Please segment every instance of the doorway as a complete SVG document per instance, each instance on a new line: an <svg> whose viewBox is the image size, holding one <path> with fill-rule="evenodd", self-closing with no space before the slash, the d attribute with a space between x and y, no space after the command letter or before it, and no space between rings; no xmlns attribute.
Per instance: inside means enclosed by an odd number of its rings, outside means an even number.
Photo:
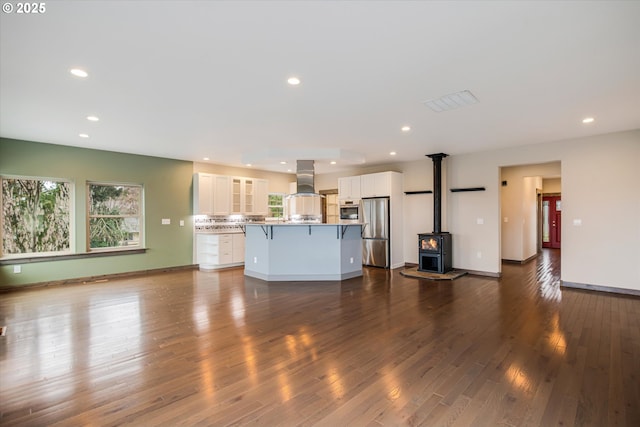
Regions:
<svg viewBox="0 0 640 427"><path fill-rule="evenodd" d="M321 198L322 220L323 223L336 224L339 222L338 190L338 189L332 189L328 190L322 190L318 192L326 197Z"/></svg>
<svg viewBox="0 0 640 427"><path fill-rule="evenodd" d="M543 243L543 197L550 196L561 196L562 192L561 179L561 164L559 160L547 163L500 167L500 185L501 245L500 251L502 260L523 263L533 259L545 249L551 247L551 239L545 239ZM560 247L560 233L554 233L554 247ZM561 223L556 219L556 231L561 228ZM554 228L551 221L547 230ZM545 205L550 206L549 201L545 199ZM561 209L561 203L557 206Z"/></svg>
<svg viewBox="0 0 640 427"><path fill-rule="evenodd" d="M562 201L560 195L545 195L542 199L542 248L553 248L557 249L561 248L561 223Z"/></svg>

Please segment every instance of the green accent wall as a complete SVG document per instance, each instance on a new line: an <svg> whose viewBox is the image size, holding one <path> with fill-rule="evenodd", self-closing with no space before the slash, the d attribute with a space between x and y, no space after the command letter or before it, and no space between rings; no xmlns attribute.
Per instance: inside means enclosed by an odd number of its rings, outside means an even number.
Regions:
<svg viewBox="0 0 640 427"><path fill-rule="evenodd" d="M13 265L0 266L0 288L7 288L36 283L181 266L193 265L192 162L33 142L0 138L0 175L22 176L70 179L74 184L74 217L73 238L76 253L87 253L87 242L86 183L90 181L143 184L144 189L145 253L102 257L28 263L20 264L22 272L18 274L14 273ZM172 220L170 225L161 225L163 217ZM184 227L179 225L180 219L185 222Z"/></svg>

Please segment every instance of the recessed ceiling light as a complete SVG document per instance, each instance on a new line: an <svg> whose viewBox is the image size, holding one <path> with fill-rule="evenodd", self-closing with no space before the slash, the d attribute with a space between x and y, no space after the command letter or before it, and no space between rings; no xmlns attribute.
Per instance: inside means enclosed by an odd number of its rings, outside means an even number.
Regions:
<svg viewBox="0 0 640 427"><path fill-rule="evenodd" d="M397 153L395 151L391 151L389 154L393 156L395 156Z"/></svg>
<svg viewBox="0 0 640 427"><path fill-rule="evenodd" d="M249 163L246 164L247 167L251 167L253 165Z"/></svg>
<svg viewBox="0 0 640 427"><path fill-rule="evenodd" d="M99 121L99 118L96 116L87 116L87 120L95 122Z"/></svg>
<svg viewBox="0 0 640 427"><path fill-rule="evenodd" d="M81 69L75 68L70 70L70 73L75 76L78 77L84 78L88 77L88 73Z"/></svg>
<svg viewBox="0 0 640 427"><path fill-rule="evenodd" d="M330 164L332 165L334 165L338 162L334 161L331 161Z"/></svg>
<svg viewBox="0 0 640 427"><path fill-rule="evenodd" d="M411 127L409 126L403 126L401 129L402 132L409 132L411 129Z"/></svg>
<svg viewBox="0 0 640 427"><path fill-rule="evenodd" d="M291 85L299 85L300 83L301 82L299 78L295 77L291 77L286 81Z"/></svg>
<svg viewBox="0 0 640 427"><path fill-rule="evenodd" d="M79 137L84 138L89 138L89 135L85 133L81 133L80 132Z"/></svg>
<svg viewBox="0 0 640 427"><path fill-rule="evenodd" d="M206 161L210 160L210 158L208 157L204 157L203 160Z"/></svg>
<svg viewBox="0 0 640 427"><path fill-rule="evenodd" d="M288 163L285 161L280 161L280 164L284 165Z"/></svg>
<svg viewBox="0 0 640 427"><path fill-rule="evenodd" d="M587 117L582 120L582 123L586 124L594 122L594 118L592 117Z"/></svg>

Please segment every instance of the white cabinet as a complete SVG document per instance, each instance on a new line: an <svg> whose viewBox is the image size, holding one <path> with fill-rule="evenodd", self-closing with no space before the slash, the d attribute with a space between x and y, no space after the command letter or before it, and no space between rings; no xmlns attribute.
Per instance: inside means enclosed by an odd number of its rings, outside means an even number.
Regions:
<svg viewBox="0 0 640 427"><path fill-rule="evenodd" d="M232 263L244 263L245 253L245 235L242 233L238 233L236 234L232 234Z"/></svg>
<svg viewBox="0 0 640 427"><path fill-rule="evenodd" d="M254 210L253 214L258 215L268 215L268 181L264 179L255 179L254 188Z"/></svg>
<svg viewBox="0 0 640 427"><path fill-rule="evenodd" d="M231 177L231 214L258 215L266 215L268 211L268 181L264 179L237 177Z"/></svg>
<svg viewBox="0 0 640 427"><path fill-rule="evenodd" d="M391 196L391 181L392 177L391 172L383 172L379 173L368 174L360 176L361 180L361 197L387 197Z"/></svg>
<svg viewBox="0 0 640 427"><path fill-rule="evenodd" d="M232 235L228 234L222 234L218 235L218 239L219 243L218 248L218 255L217 264L222 265L231 264L233 260L233 240Z"/></svg>
<svg viewBox="0 0 640 427"><path fill-rule="evenodd" d="M204 173L196 173L193 180L194 200L194 215L268 215L268 180L242 177L234 177Z"/></svg>
<svg viewBox="0 0 640 427"><path fill-rule="evenodd" d="M352 177L343 177L338 179L338 186L339 198L340 200L351 199L357 199L361 198L361 176L354 176Z"/></svg>
<svg viewBox="0 0 640 427"><path fill-rule="evenodd" d="M227 215L231 212L229 208L230 204L229 186L230 178L226 176L203 173L196 173L193 180L194 200L194 215Z"/></svg>
<svg viewBox="0 0 640 427"><path fill-rule="evenodd" d="M204 173L195 173L193 181L194 205L194 215L213 214L213 175Z"/></svg>
<svg viewBox="0 0 640 427"><path fill-rule="evenodd" d="M213 215L229 215L230 211L230 177L221 175L213 175Z"/></svg>
<svg viewBox="0 0 640 427"><path fill-rule="evenodd" d="M207 234L198 234L196 238L196 263L199 264L200 269L206 270L215 268L219 260L219 241L217 235Z"/></svg>
<svg viewBox="0 0 640 427"><path fill-rule="evenodd" d="M231 214L241 214L243 211L243 186L244 182L243 178L233 177L231 181Z"/></svg>
<svg viewBox="0 0 640 427"><path fill-rule="evenodd" d="M196 235L196 261L201 270L208 270L242 264L244 261L244 236L242 233L230 234L203 234Z"/></svg>
<svg viewBox="0 0 640 427"><path fill-rule="evenodd" d="M285 217L287 218L292 214L304 216L316 216L322 211L321 202L321 197L310 194L306 195L303 193L295 197L287 198L285 206Z"/></svg>

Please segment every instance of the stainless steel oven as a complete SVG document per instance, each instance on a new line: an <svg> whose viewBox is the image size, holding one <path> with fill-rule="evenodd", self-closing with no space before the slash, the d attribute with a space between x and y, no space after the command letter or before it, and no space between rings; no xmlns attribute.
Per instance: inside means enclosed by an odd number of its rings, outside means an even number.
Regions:
<svg viewBox="0 0 640 427"><path fill-rule="evenodd" d="M340 222L359 222L361 219L361 200L342 200L340 203Z"/></svg>

